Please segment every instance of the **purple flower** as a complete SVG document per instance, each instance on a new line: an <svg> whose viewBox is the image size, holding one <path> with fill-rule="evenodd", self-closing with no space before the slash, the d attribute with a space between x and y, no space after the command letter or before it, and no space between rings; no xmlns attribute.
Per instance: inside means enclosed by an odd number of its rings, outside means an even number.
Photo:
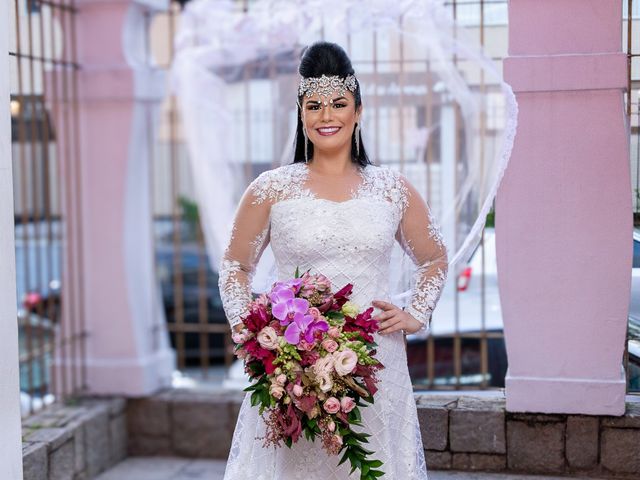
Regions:
<svg viewBox="0 0 640 480"><path fill-rule="evenodd" d="M309 303L307 300L299 298L288 298L284 300L274 304L272 308L272 313L280 322L280 324L284 326L290 324L295 318L304 316L307 312L309 307Z"/></svg>
<svg viewBox="0 0 640 480"><path fill-rule="evenodd" d="M290 299L294 299L294 294L292 290L288 288L280 287L282 286L276 286L269 294L269 298L274 305L279 303L283 303Z"/></svg>
<svg viewBox="0 0 640 480"><path fill-rule="evenodd" d="M294 298L295 294L297 294L300 289L302 283L302 279L293 279L283 282L278 282L274 283L271 293L270 292L269 297L273 303L279 303L288 299Z"/></svg>
<svg viewBox="0 0 640 480"><path fill-rule="evenodd" d="M296 345L299 343L302 337L311 345L314 341L314 335L316 331L325 332L327 331L329 327L327 322L323 319L319 318L315 318L311 315L296 314L296 315L285 331L284 336L288 343Z"/></svg>

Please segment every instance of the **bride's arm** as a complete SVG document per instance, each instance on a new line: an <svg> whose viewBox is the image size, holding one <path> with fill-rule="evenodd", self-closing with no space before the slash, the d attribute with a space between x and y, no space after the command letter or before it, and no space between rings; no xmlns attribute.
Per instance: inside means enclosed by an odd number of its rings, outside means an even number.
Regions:
<svg viewBox="0 0 640 480"><path fill-rule="evenodd" d="M406 187L408 193L403 215L396 236L406 253L410 256L417 267L414 276L414 284L410 300L405 310L423 324L422 329L430 329L431 317L432 313L439 299L447 277L448 269L448 253L438 224L428 204L406 178L401 175L400 179Z"/></svg>
<svg viewBox="0 0 640 480"><path fill-rule="evenodd" d="M241 316L248 312L248 305L252 300L251 284L257 263L269 241L269 226L270 204L259 191L259 185L257 178L248 186L241 199L235 214L230 240L219 265L219 289L224 310L231 328L237 331L242 323Z"/></svg>

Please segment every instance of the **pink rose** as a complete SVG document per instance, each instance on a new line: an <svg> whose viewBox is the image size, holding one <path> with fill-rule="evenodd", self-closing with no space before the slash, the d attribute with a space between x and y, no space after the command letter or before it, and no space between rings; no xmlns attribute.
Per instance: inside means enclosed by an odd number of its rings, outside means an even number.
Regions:
<svg viewBox="0 0 640 480"><path fill-rule="evenodd" d="M272 383L270 387L269 392L273 397L280 400L285 392L284 388L276 383Z"/></svg>
<svg viewBox="0 0 640 480"><path fill-rule="evenodd" d="M333 397L330 397L324 402L323 407L327 413L332 414L334 414L340 411L341 406L340 402L337 398Z"/></svg>
<svg viewBox="0 0 640 480"><path fill-rule="evenodd" d="M321 312L315 307L311 307L308 309L308 313L314 317L316 319L320 317L321 316Z"/></svg>
<svg viewBox="0 0 640 480"><path fill-rule="evenodd" d="M337 327L331 327L327 332L330 337L336 339L334 338L338 338L340 334L340 329Z"/></svg>
<svg viewBox="0 0 640 480"><path fill-rule="evenodd" d="M293 386L293 393L294 395L299 397L300 396L303 394L303 387L300 385L297 384Z"/></svg>
<svg viewBox="0 0 640 480"><path fill-rule="evenodd" d="M276 377L276 383L281 386L284 386L286 382L287 378L285 374L281 374Z"/></svg>
<svg viewBox="0 0 640 480"><path fill-rule="evenodd" d="M232 334L232 339L236 344L240 344L244 343L244 335L240 332L235 332L235 330Z"/></svg>
<svg viewBox="0 0 640 480"><path fill-rule="evenodd" d="M273 327L269 326L265 326L257 335L257 339L261 347L262 347L268 350L273 350L277 348L278 344L278 337L277 333Z"/></svg>
<svg viewBox="0 0 640 480"><path fill-rule="evenodd" d="M330 353L335 351L338 347L338 345L336 341L332 339L326 339L322 341L322 346L326 351L330 352Z"/></svg>
<svg viewBox="0 0 640 480"><path fill-rule="evenodd" d="M305 339L301 339L298 344L297 346L298 350L305 351L310 351L314 349L314 344L312 343L307 342Z"/></svg>
<svg viewBox="0 0 640 480"><path fill-rule="evenodd" d="M342 397L342 398L340 402L342 411L345 413L348 413L355 408L356 404L353 398L346 396Z"/></svg>
<svg viewBox="0 0 640 480"><path fill-rule="evenodd" d="M332 419L327 425L330 432L334 432L336 428L336 425L334 421Z"/></svg>
<svg viewBox="0 0 640 480"><path fill-rule="evenodd" d="M334 358L334 367L339 376L343 376L351 373L356 367L358 358L356 353L352 350L347 348L344 350L333 354Z"/></svg>

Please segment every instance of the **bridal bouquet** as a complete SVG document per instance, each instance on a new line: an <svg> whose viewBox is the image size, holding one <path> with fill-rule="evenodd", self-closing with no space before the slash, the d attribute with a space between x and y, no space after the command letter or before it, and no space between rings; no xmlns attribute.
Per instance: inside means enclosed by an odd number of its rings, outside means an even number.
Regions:
<svg viewBox="0 0 640 480"><path fill-rule="evenodd" d="M276 282L269 293L261 295L249 305L249 312L243 317L244 329L233 334L236 355L244 360L245 370L254 382L244 390L252 392L251 401L253 406L259 405L260 415L267 409L264 446L291 446L304 434L309 441L319 436L326 451L334 456L344 452L339 464L349 460L351 464L351 473L359 467L362 480L374 480L385 473L379 469L383 462L368 458L373 452L362 447L370 434L354 431L353 426L362 426L360 408L367 406L363 402L373 403L377 387L376 371L385 367L375 358L375 343L372 335L378 328L378 322L371 318L373 306L362 312L349 299L354 285L348 284L335 293L331 292L330 283L326 276L305 272L301 277L297 268L294 278L283 282Z"/></svg>

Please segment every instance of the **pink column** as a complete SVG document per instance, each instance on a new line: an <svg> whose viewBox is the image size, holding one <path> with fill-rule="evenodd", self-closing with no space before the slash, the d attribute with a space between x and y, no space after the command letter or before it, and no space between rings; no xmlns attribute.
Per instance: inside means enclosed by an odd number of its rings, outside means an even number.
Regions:
<svg viewBox="0 0 640 480"><path fill-rule="evenodd" d="M78 200L81 204L84 259L81 275L88 335L87 346L88 388L94 393L145 395L169 384L174 364L174 354L168 346L166 330L153 327L164 322L154 271L153 254L149 138L153 138L152 123L146 115L149 100L155 100L163 79L147 66L143 49L146 33L143 6L129 1L112 1L80 0L77 27L78 58L81 68L78 79L82 174L82 187Z"/></svg>
<svg viewBox="0 0 640 480"><path fill-rule="evenodd" d="M622 365L630 290L632 255L632 204L627 129L623 96L626 86L626 57L621 51L621 2L616 0L510 0L509 7L510 50L505 63L505 77L517 94L519 105L519 125L513 154L496 200L497 261L509 365L506 381L506 409L517 411L621 415L624 411L625 381Z"/></svg>

